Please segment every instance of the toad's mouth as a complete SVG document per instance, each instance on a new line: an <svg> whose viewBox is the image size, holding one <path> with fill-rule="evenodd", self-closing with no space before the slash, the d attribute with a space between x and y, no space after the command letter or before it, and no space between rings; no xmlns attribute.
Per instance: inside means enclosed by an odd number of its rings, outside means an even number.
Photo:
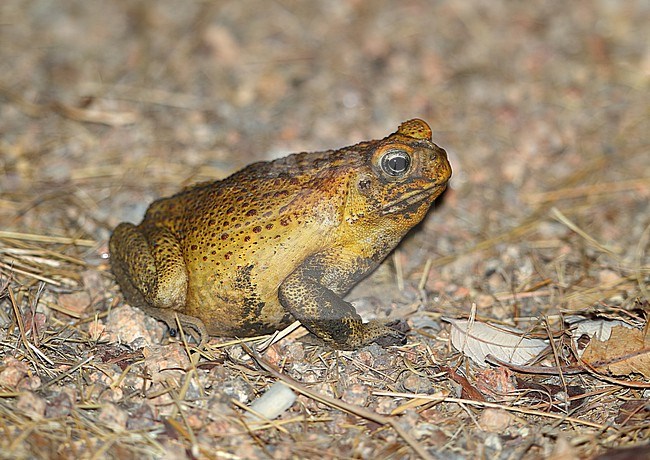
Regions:
<svg viewBox="0 0 650 460"><path fill-rule="evenodd" d="M380 214L385 215L400 212L421 202L428 198L434 199L442 193L446 187L446 183L442 185L438 184L431 184L431 185L408 192L401 195L396 199L384 206Z"/></svg>

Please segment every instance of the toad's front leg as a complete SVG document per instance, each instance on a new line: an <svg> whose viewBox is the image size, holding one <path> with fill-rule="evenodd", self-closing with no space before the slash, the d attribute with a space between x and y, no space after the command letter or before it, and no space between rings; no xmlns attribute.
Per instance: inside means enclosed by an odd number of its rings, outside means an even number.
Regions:
<svg viewBox="0 0 650 460"><path fill-rule="evenodd" d="M403 322L384 323L379 321L364 323L352 305L341 297L360 277L357 264L357 271L347 270L345 265L340 265L340 258L336 267L328 266L328 260L332 262L332 254L319 254L308 259L283 281L278 291L280 303L312 333L331 347L346 350L353 350L375 342L382 346L406 344L404 331L408 329ZM361 272L366 273L370 268ZM367 262L365 269L371 262Z"/></svg>

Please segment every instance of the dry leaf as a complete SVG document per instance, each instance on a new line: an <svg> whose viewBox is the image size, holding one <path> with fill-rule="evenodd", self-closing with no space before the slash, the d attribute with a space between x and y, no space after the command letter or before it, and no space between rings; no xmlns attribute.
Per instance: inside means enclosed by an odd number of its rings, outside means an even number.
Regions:
<svg viewBox="0 0 650 460"><path fill-rule="evenodd" d="M609 320L601 319L593 320L578 316L569 316L564 319L571 327L570 331L573 344L580 357L584 352L584 348L578 345L578 340L584 335L588 336L591 340L606 341L610 338L612 329L619 326L633 329L633 326L619 320Z"/></svg>
<svg viewBox="0 0 650 460"><path fill-rule="evenodd" d="M647 400L641 399L635 399L633 400L629 400L622 404L619 409L619 413L615 419L615 423L619 425L628 425L641 424L645 421L650 419L650 405Z"/></svg>
<svg viewBox="0 0 650 460"><path fill-rule="evenodd" d="M587 335L592 338L602 341L608 340L611 334L611 330L615 327L620 326L626 327L630 329L634 327L619 320L607 320L601 319L595 320L585 319L575 320L579 317L572 317L570 318L566 318L566 322L572 326L571 331L574 338L578 338L583 335Z"/></svg>
<svg viewBox="0 0 650 460"><path fill-rule="evenodd" d="M467 378L463 376L458 373L453 369L449 368L443 368L454 381L459 384L462 388L461 397L465 399L469 399L477 401L485 401L485 399L481 393L471 384Z"/></svg>
<svg viewBox="0 0 650 460"><path fill-rule="evenodd" d="M582 360L594 368L604 368L614 375L628 375L632 373L638 373L650 379L650 328L647 327L643 330L619 326L612 329L610 338L606 341L592 340L583 353Z"/></svg>
<svg viewBox="0 0 650 460"><path fill-rule="evenodd" d="M481 371L475 374L476 384L476 388L483 394L491 398L502 400L507 399L509 395L515 394L516 388L514 384L513 374L508 368L501 366L494 368L489 368Z"/></svg>
<svg viewBox="0 0 650 460"><path fill-rule="evenodd" d="M491 355L506 363L521 365L528 363L548 346L548 340L526 338L523 331L505 326L498 326L486 323L472 322L465 320L448 320L451 324L451 341L454 348L461 352L480 365L487 365L485 359L487 355Z"/></svg>

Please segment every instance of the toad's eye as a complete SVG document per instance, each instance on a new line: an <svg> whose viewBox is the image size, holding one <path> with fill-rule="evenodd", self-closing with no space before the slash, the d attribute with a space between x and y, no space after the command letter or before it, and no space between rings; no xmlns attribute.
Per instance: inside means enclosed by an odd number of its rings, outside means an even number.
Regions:
<svg viewBox="0 0 650 460"><path fill-rule="evenodd" d="M392 150L384 155L381 160L381 166L384 172L389 175L394 177L403 175L409 170L411 163L411 158L405 151L399 150Z"/></svg>

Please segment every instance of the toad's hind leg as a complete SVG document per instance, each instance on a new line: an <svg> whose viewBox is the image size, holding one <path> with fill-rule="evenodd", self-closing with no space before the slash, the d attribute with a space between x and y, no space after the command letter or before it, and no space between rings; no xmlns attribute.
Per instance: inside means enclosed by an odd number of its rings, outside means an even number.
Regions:
<svg viewBox="0 0 650 460"><path fill-rule="evenodd" d="M173 336L177 329L176 316L183 327L187 327L198 334L197 341L201 343L208 337L207 331L202 321L179 312L185 306L188 278L182 252L177 240L169 230L162 228L153 228L145 234L137 227L129 223L122 223L114 231L109 242L109 248L111 256L111 267L127 301L157 319L166 323Z"/></svg>

